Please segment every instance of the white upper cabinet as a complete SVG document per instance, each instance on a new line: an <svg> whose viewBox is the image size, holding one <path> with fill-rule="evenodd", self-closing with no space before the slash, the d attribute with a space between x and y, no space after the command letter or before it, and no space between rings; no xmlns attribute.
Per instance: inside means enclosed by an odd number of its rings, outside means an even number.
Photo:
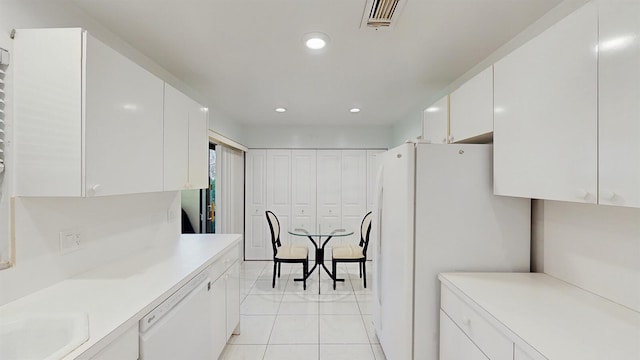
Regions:
<svg viewBox="0 0 640 360"><path fill-rule="evenodd" d="M423 122L423 138L433 144L444 144L448 143L449 129L449 96L445 96L429 107L424 111Z"/></svg>
<svg viewBox="0 0 640 360"><path fill-rule="evenodd" d="M165 83L164 102L164 190L167 191L186 189L189 181L189 117L190 99L185 95L168 84Z"/></svg>
<svg viewBox="0 0 640 360"><path fill-rule="evenodd" d="M189 167L188 171L189 177L188 188L193 189L203 189L209 187L209 149L208 126L208 109L191 99L191 105L189 111L188 137L189 141L188 148L188 161Z"/></svg>
<svg viewBox="0 0 640 360"><path fill-rule="evenodd" d="M450 110L449 114L450 124L450 142L473 142L477 141L484 142L488 141L493 131L493 67L489 67L465 83L459 88L450 94Z"/></svg>
<svg viewBox="0 0 640 360"><path fill-rule="evenodd" d="M598 23L596 7L593 3L588 3L498 62L494 66L495 103L494 156L494 190L496 194L544 199L592 203L597 201L597 182L598 72L597 55Z"/></svg>
<svg viewBox="0 0 640 360"><path fill-rule="evenodd" d="M599 13L599 41L598 50L599 62L598 66L599 80L599 203L623 206L640 207L640 2L629 0L602 0L597 2Z"/></svg>
<svg viewBox="0 0 640 360"><path fill-rule="evenodd" d="M18 30L14 45L15 73L15 139L16 149L15 196L96 196L163 191L163 81L78 28Z"/></svg>
<svg viewBox="0 0 640 360"><path fill-rule="evenodd" d="M168 84L165 83L164 100L164 190L166 191L201 188L208 188L208 128L207 109Z"/></svg>

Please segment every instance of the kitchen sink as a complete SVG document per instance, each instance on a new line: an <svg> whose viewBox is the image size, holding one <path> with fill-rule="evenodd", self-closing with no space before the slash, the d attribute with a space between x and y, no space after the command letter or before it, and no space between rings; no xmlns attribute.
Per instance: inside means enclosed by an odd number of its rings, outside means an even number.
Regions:
<svg viewBox="0 0 640 360"><path fill-rule="evenodd" d="M86 313L47 313L45 314L28 314L5 316L0 317L0 360L24 360L39 359L50 360L61 359L89 339L88 317Z"/></svg>

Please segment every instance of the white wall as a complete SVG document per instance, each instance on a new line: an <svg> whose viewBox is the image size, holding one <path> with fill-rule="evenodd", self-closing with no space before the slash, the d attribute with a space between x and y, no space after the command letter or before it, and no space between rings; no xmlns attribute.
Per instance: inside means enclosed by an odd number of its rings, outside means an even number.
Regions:
<svg viewBox="0 0 640 360"><path fill-rule="evenodd" d="M390 148L392 148L401 144L408 140L415 139L423 134L423 112L421 111L419 112L413 113L409 116L401 121L395 124L392 130L392 140Z"/></svg>
<svg viewBox="0 0 640 360"><path fill-rule="evenodd" d="M233 120L227 116L219 112L215 109L209 108L209 129L210 129L238 143L246 146L245 126L243 124Z"/></svg>
<svg viewBox="0 0 640 360"><path fill-rule="evenodd" d="M180 198L177 192L134 195L90 198L15 198L15 219L16 261L14 267L0 272L0 305L8 302L73 276L108 263L120 258L130 256L150 246L165 245L177 240L179 231L179 215L169 221L167 215L169 209L178 215ZM59 248L59 231L76 230L81 231L83 248L77 251L61 255Z"/></svg>
<svg viewBox="0 0 640 360"><path fill-rule="evenodd" d="M245 137L245 145L250 148L341 148L345 149L368 148L386 149L391 144L391 126L339 126L333 125L329 126L292 126L284 125L270 126L248 125L244 127Z"/></svg>
<svg viewBox="0 0 640 360"><path fill-rule="evenodd" d="M544 272L548 274L573 284L640 312L640 209L549 201L544 201L544 237L543 241L544 251Z"/></svg>

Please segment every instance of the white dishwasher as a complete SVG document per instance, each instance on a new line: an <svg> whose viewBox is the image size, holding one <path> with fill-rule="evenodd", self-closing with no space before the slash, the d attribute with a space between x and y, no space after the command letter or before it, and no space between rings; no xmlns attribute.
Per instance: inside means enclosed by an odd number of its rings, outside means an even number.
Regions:
<svg viewBox="0 0 640 360"><path fill-rule="evenodd" d="M212 352L213 348L211 344L212 332L211 318L212 314L211 298L208 291L209 287L208 269L200 273L139 321L140 336L140 360L173 360L177 359L204 360L209 360L213 358Z"/></svg>

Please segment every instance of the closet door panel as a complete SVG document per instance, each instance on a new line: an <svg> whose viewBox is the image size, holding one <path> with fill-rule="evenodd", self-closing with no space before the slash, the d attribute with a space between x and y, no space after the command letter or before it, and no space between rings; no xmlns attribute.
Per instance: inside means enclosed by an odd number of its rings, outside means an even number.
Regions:
<svg viewBox="0 0 640 360"><path fill-rule="evenodd" d="M291 155L292 163L292 185L291 189L292 205L292 228L303 228L311 231L316 229L316 218L317 214L316 209L316 150L293 150ZM315 254L314 249L309 240L306 238L294 236L291 241L298 245L308 246L310 258L315 258Z"/></svg>
<svg viewBox="0 0 640 360"><path fill-rule="evenodd" d="M366 198L367 192L367 155L366 150L344 150L342 153L342 177L341 181L342 203L342 226L346 229L355 233L347 237L340 238L340 242L344 243L355 244L359 242L360 238L360 225L363 218L366 213L367 202Z"/></svg>
<svg viewBox="0 0 640 360"><path fill-rule="evenodd" d="M342 193L341 188L341 175L342 171L341 162L341 151L337 150L319 150L317 153L317 216L318 226L324 228L335 228L341 226L341 197Z"/></svg>
<svg viewBox="0 0 640 360"><path fill-rule="evenodd" d="M367 177L366 181L367 185L367 212L371 211L374 209L376 198L376 189L378 173L379 173L382 162L382 155L386 150L367 150Z"/></svg>
<svg viewBox="0 0 640 360"><path fill-rule="evenodd" d="M266 150L248 150L246 154L245 206L245 258L248 260L267 260L272 259L272 251L270 241L270 234L265 215L266 205Z"/></svg>
<svg viewBox="0 0 640 360"><path fill-rule="evenodd" d="M291 150L267 150L266 183L266 203L267 209L273 212L277 216L280 223L280 240L285 243L291 244L291 236L286 232L290 229L291 221Z"/></svg>

